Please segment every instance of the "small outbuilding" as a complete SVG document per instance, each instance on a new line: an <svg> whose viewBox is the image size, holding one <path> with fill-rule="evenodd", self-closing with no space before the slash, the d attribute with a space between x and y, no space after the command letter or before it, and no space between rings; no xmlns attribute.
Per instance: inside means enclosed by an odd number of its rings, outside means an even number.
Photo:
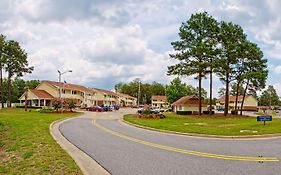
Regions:
<svg viewBox="0 0 281 175"><path fill-rule="evenodd" d="M190 96L185 96L183 97L182 97L178 100L174 102L171 106L172 106L174 112L181 111L192 111L192 114L198 114L199 110L199 99L198 97ZM206 111L207 109L207 102L206 104L202 98L202 111Z"/></svg>

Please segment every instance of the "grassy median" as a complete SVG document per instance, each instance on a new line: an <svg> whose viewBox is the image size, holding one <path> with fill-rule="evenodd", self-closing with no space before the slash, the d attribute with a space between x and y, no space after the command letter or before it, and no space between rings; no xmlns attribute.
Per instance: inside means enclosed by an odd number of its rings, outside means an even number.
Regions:
<svg viewBox="0 0 281 175"><path fill-rule="evenodd" d="M82 174L79 168L74 161L55 141L50 134L49 130L49 126L53 121L64 118L79 115L78 113L62 114L51 114L41 113L34 111L25 112L24 109L6 109L0 110L0 174Z"/></svg>
<svg viewBox="0 0 281 175"><path fill-rule="evenodd" d="M152 120L154 119L143 119L139 118L135 115L125 115L124 120L134 124L145 126L157 129L173 131L181 132L186 133L192 133L212 135L229 136L254 135L272 134L281 133L281 119L273 118L273 122L266 122L266 125L264 127L263 122L257 122L255 117L233 117L225 118L212 116L212 117L207 116L203 117L199 117L198 115L193 115L187 116L177 115L173 113L165 113L166 118L162 119Z"/></svg>

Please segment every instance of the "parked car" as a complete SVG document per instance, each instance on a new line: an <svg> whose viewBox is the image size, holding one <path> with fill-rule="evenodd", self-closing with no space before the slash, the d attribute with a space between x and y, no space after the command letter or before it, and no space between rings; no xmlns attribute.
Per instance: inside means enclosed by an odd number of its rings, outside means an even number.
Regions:
<svg viewBox="0 0 281 175"><path fill-rule="evenodd" d="M108 112L106 111L110 111L110 107L108 106L102 106L103 110L103 111Z"/></svg>
<svg viewBox="0 0 281 175"><path fill-rule="evenodd" d="M218 106L217 111L223 111L226 110L222 107L219 107Z"/></svg>
<svg viewBox="0 0 281 175"><path fill-rule="evenodd" d="M88 111L92 111L103 112L104 111L102 107L98 106L93 106L86 108Z"/></svg>
<svg viewBox="0 0 281 175"><path fill-rule="evenodd" d="M142 110L144 110L144 108L138 108L137 111L137 113L141 113Z"/></svg>
<svg viewBox="0 0 281 175"><path fill-rule="evenodd" d="M151 113L156 114L157 114L161 111L159 110L161 109L157 108L152 107L151 109L150 107Z"/></svg>
<svg viewBox="0 0 281 175"><path fill-rule="evenodd" d="M113 105L114 109L115 110L119 110L119 106L117 105Z"/></svg>

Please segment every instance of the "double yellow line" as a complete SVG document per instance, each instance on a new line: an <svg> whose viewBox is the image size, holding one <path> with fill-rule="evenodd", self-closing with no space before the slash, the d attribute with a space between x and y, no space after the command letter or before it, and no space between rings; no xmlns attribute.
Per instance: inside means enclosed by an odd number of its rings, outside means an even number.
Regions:
<svg viewBox="0 0 281 175"><path fill-rule="evenodd" d="M200 152L196 151L188 150L166 146L150 142L132 137L128 136L122 134L109 129L102 126L97 123L96 120L93 120L93 125L102 130L118 137L131 141L141 144L153 147L160 149L176 152L186 154L204 157L220 159L229 160L243 161L262 162L275 162L280 161L275 157L257 157L239 156L235 156L216 154L208 153L204 152Z"/></svg>

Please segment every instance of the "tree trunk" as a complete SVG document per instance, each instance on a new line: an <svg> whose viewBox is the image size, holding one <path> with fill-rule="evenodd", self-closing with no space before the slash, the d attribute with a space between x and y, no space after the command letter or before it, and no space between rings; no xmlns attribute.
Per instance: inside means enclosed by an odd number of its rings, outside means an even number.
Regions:
<svg viewBox="0 0 281 175"><path fill-rule="evenodd" d="M225 104L224 115L225 117L228 113L229 101L229 73L226 73L226 85L225 100Z"/></svg>
<svg viewBox="0 0 281 175"><path fill-rule="evenodd" d="M240 115L242 115L243 111L244 100L246 95L247 89L249 84L249 80L248 78L246 85L243 95L242 103L241 104Z"/></svg>
<svg viewBox="0 0 281 175"><path fill-rule="evenodd" d="M198 104L199 108L199 115L203 114L202 113L202 104L201 91L201 84L202 76L202 72L200 72L199 75L199 106Z"/></svg>
<svg viewBox="0 0 281 175"><path fill-rule="evenodd" d="M210 88L209 92L210 90L210 94L209 101L210 99L209 104L209 114L212 115L212 66L211 64L210 71Z"/></svg>
<svg viewBox="0 0 281 175"><path fill-rule="evenodd" d="M236 95L235 106L235 111L237 111L238 95L239 95L238 92L239 94L240 81L241 80L237 81Z"/></svg>
<svg viewBox="0 0 281 175"><path fill-rule="evenodd" d="M0 83L1 93L0 91L1 95L0 101L1 99L1 105L3 109L4 107L4 94L3 81L3 77L2 73L3 67L0 63Z"/></svg>
<svg viewBox="0 0 281 175"><path fill-rule="evenodd" d="M9 71L8 73L8 98L7 98L9 102L8 104L7 102L7 107L10 108L11 108L12 94L12 88L11 79L11 75Z"/></svg>

